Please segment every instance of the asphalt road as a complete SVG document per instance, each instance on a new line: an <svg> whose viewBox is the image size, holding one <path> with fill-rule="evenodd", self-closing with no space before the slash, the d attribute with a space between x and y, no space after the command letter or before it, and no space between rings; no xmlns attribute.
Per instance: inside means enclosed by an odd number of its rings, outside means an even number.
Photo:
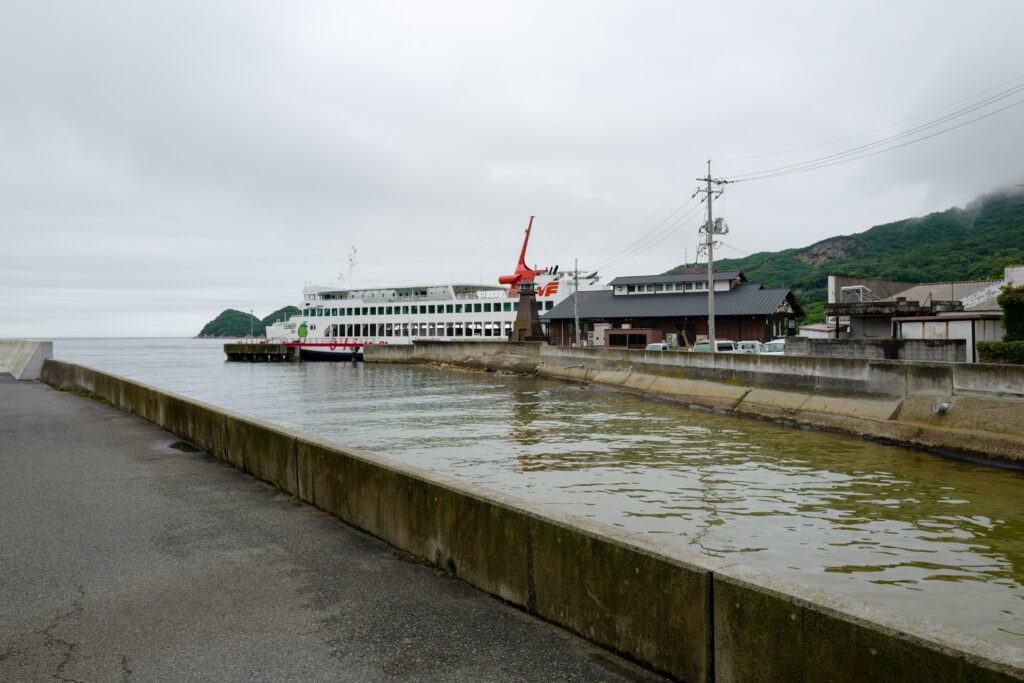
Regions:
<svg viewBox="0 0 1024 683"><path fill-rule="evenodd" d="M0 681L173 681L177 680L426 681L628 681L661 679L621 659L448 576L224 464L148 422L88 398L0 376Z"/></svg>

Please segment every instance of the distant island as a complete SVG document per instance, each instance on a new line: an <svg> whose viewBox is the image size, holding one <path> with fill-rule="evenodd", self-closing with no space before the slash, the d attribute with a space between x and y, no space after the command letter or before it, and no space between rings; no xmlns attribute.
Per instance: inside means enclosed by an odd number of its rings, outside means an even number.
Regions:
<svg viewBox="0 0 1024 683"><path fill-rule="evenodd" d="M238 338L250 336L250 332L255 336L264 336L266 327L274 322L287 319L300 313L300 309L294 306L286 306L275 311L262 319L258 318L251 314L233 309L226 309L215 318L204 326L196 338Z"/></svg>

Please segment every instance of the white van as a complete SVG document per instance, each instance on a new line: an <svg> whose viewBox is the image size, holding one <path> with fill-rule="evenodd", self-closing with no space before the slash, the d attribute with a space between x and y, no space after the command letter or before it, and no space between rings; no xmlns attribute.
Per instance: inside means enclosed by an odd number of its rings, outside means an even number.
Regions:
<svg viewBox="0 0 1024 683"><path fill-rule="evenodd" d="M736 352L737 349L735 341L716 339L715 345L716 347L716 351L720 353L731 353ZM699 342L694 345L692 351L695 352L708 352L710 349L710 343L706 341L702 342Z"/></svg>
<svg viewBox="0 0 1024 683"><path fill-rule="evenodd" d="M761 342L752 340L750 341L740 341L736 344L738 353L753 354L758 354L761 352L762 346Z"/></svg>

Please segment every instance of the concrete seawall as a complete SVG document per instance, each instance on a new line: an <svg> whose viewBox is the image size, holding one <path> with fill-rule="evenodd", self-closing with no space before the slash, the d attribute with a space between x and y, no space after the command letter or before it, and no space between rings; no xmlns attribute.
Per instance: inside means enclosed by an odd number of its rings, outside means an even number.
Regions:
<svg viewBox="0 0 1024 683"><path fill-rule="evenodd" d="M47 360L41 378L53 387L89 393L140 415L238 467L513 604L655 669L685 681L853 681L876 680L927 681L1007 681L1024 679L1024 652L947 629L878 611L856 602L836 599L806 587L556 511L386 459L372 453L344 447L83 366Z"/></svg>
<svg viewBox="0 0 1024 683"><path fill-rule="evenodd" d="M17 380L34 380L40 377L44 361L53 357L53 341L17 340L0 340L0 374L10 374Z"/></svg>
<svg viewBox="0 0 1024 683"><path fill-rule="evenodd" d="M932 363L869 359L691 353L590 348L551 347L540 344L418 342L411 346L364 349L367 362L420 362L462 365L468 367L538 373L547 377L612 386L641 395L724 411L780 420L861 435L902 444L1006 461L1017 466L1024 462L1024 366L964 363Z"/></svg>

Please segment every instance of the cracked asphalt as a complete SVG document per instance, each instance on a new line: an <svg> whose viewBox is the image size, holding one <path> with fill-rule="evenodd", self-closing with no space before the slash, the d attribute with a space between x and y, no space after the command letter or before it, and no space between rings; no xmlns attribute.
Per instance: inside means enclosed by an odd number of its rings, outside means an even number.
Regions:
<svg viewBox="0 0 1024 683"><path fill-rule="evenodd" d="M0 681L175 681L179 680L426 681L630 681L663 679L414 560L391 547L224 464L147 421L88 398L0 376Z"/></svg>

